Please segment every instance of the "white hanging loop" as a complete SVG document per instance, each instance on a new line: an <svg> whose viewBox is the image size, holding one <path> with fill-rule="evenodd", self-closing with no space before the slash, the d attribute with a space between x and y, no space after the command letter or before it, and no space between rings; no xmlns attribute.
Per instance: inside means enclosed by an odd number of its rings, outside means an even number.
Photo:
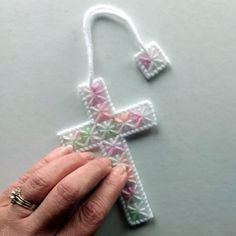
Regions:
<svg viewBox="0 0 236 236"><path fill-rule="evenodd" d="M88 9L84 16L83 21L83 30L87 51L88 57L89 83L91 84L94 78L94 50L92 40L92 25L96 17L103 16L113 16L121 20L127 25L129 29L133 34L136 41L141 50L146 51L145 45L143 43L140 37L134 24L130 18L126 13L119 9L115 7L107 5L98 5L89 9Z"/></svg>

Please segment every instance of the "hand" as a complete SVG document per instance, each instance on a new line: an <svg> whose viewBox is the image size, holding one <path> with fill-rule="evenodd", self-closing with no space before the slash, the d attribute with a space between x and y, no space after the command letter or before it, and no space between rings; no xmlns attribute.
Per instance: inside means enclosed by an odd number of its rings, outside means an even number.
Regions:
<svg viewBox="0 0 236 236"><path fill-rule="evenodd" d="M40 236L55 235L64 236L68 235L85 236L92 235L97 229L117 199L128 178L127 169L122 163L113 168L108 158L99 158L93 159L93 154L88 152L73 152L72 147L68 146L55 149L36 164L25 174L13 184L0 194L0 235L9 236ZM8 198L10 191L20 186L22 190L22 197L27 200L39 206L33 211L22 207L16 204L11 204Z"/></svg>

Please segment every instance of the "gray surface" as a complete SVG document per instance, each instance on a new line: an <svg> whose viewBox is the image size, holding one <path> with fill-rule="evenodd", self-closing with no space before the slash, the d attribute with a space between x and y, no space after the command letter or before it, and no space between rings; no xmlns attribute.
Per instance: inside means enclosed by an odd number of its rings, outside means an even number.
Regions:
<svg viewBox="0 0 236 236"><path fill-rule="evenodd" d="M158 110L159 131L128 141L150 202L156 217L155 221L135 230L128 228L116 205L97 235L112 235L205 236L236 236L236 160L235 156L236 130L236 101L235 97L236 79L236 27L236 2L232 0L176 1L164 0L142 1L105 1L118 6L127 11L134 20L143 38L147 42L156 39L169 57L173 68L150 83L146 82L131 60L136 49L129 33L122 27L113 22L101 21L95 27L96 49L96 74L105 78L116 107L120 108L146 98L150 99ZM56 131L86 120L86 114L76 90L76 85L85 80L87 66L84 41L82 36L81 21L82 15L87 8L100 1L87 1L67 0L47 1L29 0L19 1L0 0L0 90L1 94L0 107L0 143L1 167L0 189L3 189L35 162L38 158L57 145Z"/></svg>

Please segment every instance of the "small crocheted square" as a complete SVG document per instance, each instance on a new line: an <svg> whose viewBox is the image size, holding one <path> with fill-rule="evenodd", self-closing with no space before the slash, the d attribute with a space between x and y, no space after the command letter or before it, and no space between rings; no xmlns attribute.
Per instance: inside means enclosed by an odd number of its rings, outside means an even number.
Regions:
<svg viewBox="0 0 236 236"><path fill-rule="evenodd" d="M169 63L169 61L168 59L162 50L158 45L157 43L153 41L146 46L146 51L142 50L142 51L135 55L135 60L138 67L145 77L148 80L155 76L161 71L166 68Z"/></svg>

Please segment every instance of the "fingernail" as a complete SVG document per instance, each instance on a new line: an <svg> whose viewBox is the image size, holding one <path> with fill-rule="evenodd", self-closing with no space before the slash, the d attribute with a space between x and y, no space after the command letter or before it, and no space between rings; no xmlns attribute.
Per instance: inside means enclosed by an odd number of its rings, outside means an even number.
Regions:
<svg viewBox="0 0 236 236"><path fill-rule="evenodd" d="M81 152L80 155L81 157L87 160L91 160L95 158L95 154L92 152Z"/></svg>
<svg viewBox="0 0 236 236"><path fill-rule="evenodd" d="M72 145L68 145L63 147L61 148L63 149L61 149L57 152L61 155L65 155L70 153L73 152L73 146Z"/></svg>
<svg viewBox="0 0 236 236"><path fill-rule="evenodd" d="M121 175L128 172L128 166L126 164L120 163L122 164L119 164L115 167L113 169L116 173Z"/></svg>

